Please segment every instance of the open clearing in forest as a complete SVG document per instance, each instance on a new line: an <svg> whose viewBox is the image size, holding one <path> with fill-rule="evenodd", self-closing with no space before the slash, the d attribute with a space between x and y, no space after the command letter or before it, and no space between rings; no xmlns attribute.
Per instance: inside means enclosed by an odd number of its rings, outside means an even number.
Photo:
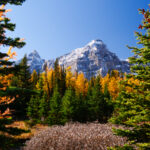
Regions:
<svg viewBox="0 0 150 150"><path fill-rule="evenodd" d="M26 142L26 147L23 148L23 150L106 150L107 148L108 147L118 145L122 145L124 144L126 140L124 138L116 136L113 134L112 129L113 126L109 124L88 123L87 124L73 123L69 123L64 126L56 126L48 127L34 135L30 140Z"/></svg>

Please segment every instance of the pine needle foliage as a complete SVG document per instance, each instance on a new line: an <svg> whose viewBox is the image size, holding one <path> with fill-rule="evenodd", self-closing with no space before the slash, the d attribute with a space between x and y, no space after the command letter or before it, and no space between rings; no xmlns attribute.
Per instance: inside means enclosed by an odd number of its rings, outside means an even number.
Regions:
<svg viewBox="0 0 150 150"><path fill-rule="evenodd" d="M111 118L111 121L116 124L120 124L124 126L128 128L124 129L114 129L115 133L120 136L127 137L128 141L128 143L122 147L117 147L113 149L125 149L123 150L138 149L146 150L150 149L150 12L149 10L139 9L140 14L143 14L143 18L142 25L138 26L140 27L138 28L143 30L143 32L137 32L135 33L139 44L141 48L137 47L129 47L135 55L133 57L129 58L131 65L132 63L131 70L132 74L126 76L126 80L122 82L123 86L124 86L116 102L117 106L116 114ZM134 83L129 81L131 81L131 77L132 79L139 81ZM127 87L131 89L133 90L127 90Z"/></svg>
<svg viewBox="0 0 150 150"><path fill-rule="evenodd" d="M56 84L56 87L55 87L53 95L51 99L50 100L50 109L48 119L48 124L53 125L57 124L61 124L61 118L60 120L61 116L61 104L62 104L61 100L61 96L59 92L58 86Z"/></svg>
<svg viewBox="0 0 150 150"><path fill-rule="evenodd" d="M1 77L5 78L6 76L13 75L18 69L19 68L15 66L12 66L14 62L13 62L9 59L12 59L15 54L15 52L11 52L11 49L15 47L20 48L22 48L25 44L19 37L15 38L7 37L6 34L7 31L14 31L15 29L15 24L11 23L9 18L6 17L6 13L11 10L6 10L5 7L6 4L14 4L21 5L23 1L16 0L14 1L7 0L3 1L4 0L0 1L0 46L2 46L3 51L0 52L0 77ZM10 91L8 87L8 84L4 84L2 79L2 81L0 81L0 107L3 107L2 105L11 103L12 101L12 95L10 95ZM7 53L6 53L4 48L7 48L5 47L9 47L9 49ZM5 101L7 103L3 103L3 100L4 96L7 97ZM10 99L9 103L8 100L8 99ZM1 112L1 108L0 109Z"/></svg>

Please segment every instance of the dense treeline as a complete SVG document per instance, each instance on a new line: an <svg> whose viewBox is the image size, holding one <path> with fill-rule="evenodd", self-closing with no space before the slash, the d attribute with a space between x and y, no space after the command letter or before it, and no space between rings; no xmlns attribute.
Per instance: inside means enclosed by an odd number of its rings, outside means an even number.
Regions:
<svg viewBox="0 0 150 150"><path fill-rule="evenodd" d="M119 91L123 88L120 83L120 81L125 80L124 74L114 70L109 73L104 77L100 75L93 77L89 80L85 78L83 73L71 73L71 67L65 68L58 65L58 60L57 58L54 65L54 69L48 69L47 65L45 65L45 71L41 73L38 73L34 70L31 74L27 63L27 59L26 54L19 65L21 70L17 74L12 77L10 84L11 88L15 88L19 90L15 93L19 96L16 98L14 102L11 106L11 109L15 110L14 116L17 118L26 119L30 119L31 122L35 124L38 123L45 123L50 125L61 124L72 121L85 122L90 122L97 121L101 123L106 123L113 113L114 107L114 103L118 97ZM133 83L138 84L138 80L132 78L128 81ZM127 91L132 92L132 87L125 86Z"/></svg>
<svg viewBox="0 0 150 150"><path fill-rule="evenodd" d="M119 81L123 79L122 75L117 71L112 71L110 75L109 74L105 77L101 77L99 74L97 77L92 77L89 81L85 78L83 73L77 73L77 72L73 74L71 71L71 67L66 68L59 66L57 58L54 65L54 69L48 69L45 64L45 71L42 73L38 73L34 70L32 74L30 74L29 68L27 65L27 60L26 55L20 63L20 69L22 65L23 66L17 76L13 76L10 85L13 87L22 88L22 92L20 89L18 95L19 95L13 108L17 110L14 112L19 112L18 115L23 114L29 118L35 123L47 123L51 125L58 124L63 124L70 121L88 122L93 121L98 121L102 123L107 122L111 116L114 108L113 104L113 100L117 97L119 90Z"/></svg>

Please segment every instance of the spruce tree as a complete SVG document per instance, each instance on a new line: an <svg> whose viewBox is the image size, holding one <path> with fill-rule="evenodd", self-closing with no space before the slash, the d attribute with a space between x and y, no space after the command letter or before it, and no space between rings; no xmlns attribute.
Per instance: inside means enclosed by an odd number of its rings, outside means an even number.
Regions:
<svg viewBox="0 0 150 150"><path fill-rule="evenodd" d="M59 85L60 81L60 68L59 63L57 58L54 64L54 78L55 86L58 85Z"/></svg>
<svg viewBox="0 0 150 150"><path fill-rule="evenodd" d="M26 0L1 0L0 3L0 5L12 4L13 5L20 5Z"/></svg>
<svg viewBox="0 0 150 150"><path fill-rule="evenodd" d="M39 97L37 96L32 96L28 104L27 110L27 114L28 116L32 121L36 123L37 122L40 120L39 117Z"/></svg>
<svg viewBox="0 0 150 150"><path fill-rule="evenodd" d="M60 81L59 85L60 89L59 87L60 91L62 97L65 93L66 87L66 73L64 67L61 67L60 74Z"/></svg>
<svg viewBox="0 0 150 150"><path fill-rule="evenodd" d="M15 24L11 23L9 18L7 18L5 13L6 11L4 7L4 5L9 4L20 5L25 1L23 0L0 0L0 46L3 46L1 47L0 58L0 77L5 77L6 75L13 74L18 70L18 67L14 66L12 61L9 61L10 55L6 53L6 48L9 47L10 47L10 49L15 47L20 48L21 48L26 44L23 42L21 42L21 39L17 37L18 38L15 38L7 37L6 32L15 30ZM0 130L5 131L5 135L0 135L0 149L13 149L18 145L15 145L19 143L13 144L14 139L10 138L9 141L5 136L7 131L8 131L10 135L10 131L13 130L7 127L7 129L5 129L5 126L6 120L4 120L3 115L0 114ZM0 103L0 112L2 111L2 107L3 107L5 103L5 108L9 107L9 104L13 102L12 100L10 101L8 100L12 95L11 89L6 85L5 85L0 81ZM6 104L3 100L3 95L5 98L5 96L7 97ZM10 136L13 137L13 136L14 135ZM5 90L2 90L3 89ZM15 89L14 90L15 92ZM8 124L8 121L7 122Z"/></svg>
<svg viewBox="0 0 150 150"><path fill-rule="evenodd" d="M88 98L89 98L88 103L89 107L88 105L89 109L89 117L88 115L89 121L95 121L99 119L100 117L101 115L102 117L102 113L99 113L102 111L100 107L101 107L102 103L101 105L102 98L103 100L103 95L101 91L100 78L100 76L97 76L97 78L95 80L94 86L92 87L91 92Z"/></svg>
<svg viewBox="0 0 150 150"><path fill-rule="evenodd" d="M142 32L137 32L135 33L137 37L138 43L142 46L138 47L128 47L133 50L134 56L128 59L132 65L131 66L131 72L133 73L126 76L126 81L122 82L123 88L116 103L117 107L115 115L112 117L111 121L116 124L121 124L128 128L122 129L115 129L115 133L118 135L122 136L127 137L128 141L128 143L122 147L118 147L113 149L139 149L146 150L150 149L150 12L149 10L145 11L144 9L139 9L140 13L144 16L142 23L143 24L138 27L144 31ZM129 81L134 78L135 83ZM133 90L128 91L129 88Z"/></svg>
<svg viewBox="0 0 150 150"><path fill-rule="evenodd" d="M111 97L108 89L108 85L106 84L105 83L104 90L104 103L102 104L106 104L104 106L104 114L103 118L104 116L104 121L107 122L110 117L111 117L114 110L114 104Z"/></svg>
<svg viewBox="0 0 150 150"><path fill-rule="evenodd" d="M26 55L25 55L19 64L20 68L20 70L18 76L19 81L18 86L18 87L26 89L31 89L32 88L31 83L31 74L29 68L28 64L27 66L27 60L28 62L27 57Z"/></svg>
<svg viewBox="0 0 150 150"><path fill-rule="evenodd" d="M19 70L16 75L17 79L18 82L16 86L18 89L18 93L17 93L19 97L15 100L15 105L12 106L12 108L16 110L16 116L20 118L25 118L26 116L27 109L26 111L26 109L30 100L31 96L32 95L36 93L33 92L31 80L31 75L29 70L29 66L27 64L27 56L25 55L21 61L18 66L19 66Z"/></svg>
<svg viewBox="0 0 150 150"><path fill-rule="evenodd" d="M75 93L71 87L70 87L66 90L65 94L62 99L62 109L61 109L63 116L63 121L64 123L72 120L74 111L74 105L75 97Z"/></svg>
<svg viewBox="0 0 150 150"><path fill-rule="evenodd" d="M52 98L50 98L50 109L48 118L48 122L50 125L61 124L61 118L62 120L61 116L62 117L61 113L62 115L61 110L61 104L62 104L61 100L61 96L58 89L58 88L57 84L54 90L54 92Z"/></svg>
<svg viewBox="0 0 150 150"><path fill-rule="evenodd" d="M8 53L4 52L0 52L0 76L3 77L10 74L14 74L17 70L18 72L18 67L14 66L12 66L14 62L13 62L9 60L12 56L11 49L15 47L20 48L21 48L26 44L23 42L21 42L21 39L17 37L18 38L15 38L7 37L6 34L7 31L14 31L15 29L15 24L11 23L9 18L7 18L5 13L7 12L4 7L4 5L8 4L21 5L23 1L24 0L14 0L16 1L10 0L1 0L0 3L0 37L0 46L4 46L1 48L5 49L3 48L9 47L9 51L10 50ZM8 97L15 96L11 94L13 93L8 91L11 91L8 86L2 83L3 81L0 84L1 91L0 92L0 97L6 96L7 97ZM0 99L0 105L1 103L1 97ZM8 104L9 102L5 103ZM2 90L3 89L5 90Z"/></svg>
<svg viewBox="0 0 150 150"><path fill-rule="evenodd" d="M44 83L43 78L41 74L39 77L39 79L36 85L36 89L41 90L39 91L43 91L43 89Z"/></svg>
<svg viewBox="0 0 150 150"><path fill-rule="evenodd" d="M40 120L44 123L45 122L47 117L48 117L49 108L49 104L48 97L46 93L45 92L41 99L39 96L39 111L38 109Z"/></svg>
<svg viewBox="0 0 150 150"><path fill-rule="evenodd" d="M76 92L75 97L73 103L72 119L73 121L77 121L83 123L87 122L88 107L87 106L87 99L83 95L82 93L78 93L78 95Z"/></svg>

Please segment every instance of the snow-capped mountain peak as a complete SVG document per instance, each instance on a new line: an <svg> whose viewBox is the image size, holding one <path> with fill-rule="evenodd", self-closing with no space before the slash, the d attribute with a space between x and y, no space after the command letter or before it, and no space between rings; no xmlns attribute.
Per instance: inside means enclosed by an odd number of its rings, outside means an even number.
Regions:
<svg viewBox="0 0 150 150"><path fill-rule="evenodd" d="M34 51L29 54L28 57L29 59L29 57L32 58L41 58L39 54L35 49Z"/></svg>
<svg viewBox="0 0 150 150"><path fill-rule="evenodd" d="M31 73L34 69L39 72L40 71L42 70L42 66L45 61L46 60L41 59L40 55L39 54L35 49L34 51L30 53L27 57L28 61L28 65L30 66Z"/></svg>
<svg viewBox="0 0 150 150"><path fill-rule="evenodd" d="M95 46L100 45L104 45L103 41L99 39L95 40L93 40L86 45L91 47Z"/></svg>
<svg viewBox="0 0 150 150"><path fill-rule="evenodd" d="M78 48L74 50L68 54L62 56L58 58L59 60L59 64L64 66L65 67L71 66L73 72L77 71L78 73L83 72L86 77L89 78L94 75L96 75L101 72L102 76L105 76L109 70L118 70L124 72L130 72L130 68L129 63L125 61L121 61L116 55L108 50L106 46L103 42L102 40L96 39L98 40L93 40L84 46L80 48ZM40 71L42 72L44 67L43 67L47 62L47 66L50 68L54 66L54 60L49 60L47 61L41 58L36 50L35 50L27 56L28 60L28 63L32 72L35 68L35 70Z"/></svg>

